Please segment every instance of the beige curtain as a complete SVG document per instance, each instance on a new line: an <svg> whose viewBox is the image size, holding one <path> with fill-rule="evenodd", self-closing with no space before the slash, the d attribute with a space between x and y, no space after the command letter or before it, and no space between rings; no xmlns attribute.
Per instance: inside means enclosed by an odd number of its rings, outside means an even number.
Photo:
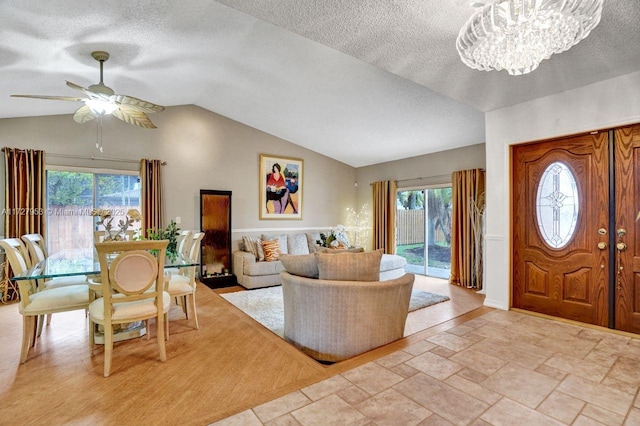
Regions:
<svg viewBox="0 0 640 426"><path fill-rule="evenodd" d="M44 151L27 149L4 148L5 156L5 206L6 212L4 220L5 238L20 237L25 234L34 233L45 234L45 155Z"/></svg>
<svg viewBox="0 0 640 426"><path fill-rule="evenodd" d="M452 172L452 229L450 282L464 287L482 289L482 214L484 210L485 172L479 169Z"/></svg>
<svg viewBox="0 0 640 426"><path fill-rule="evenodd" d="M164 199L162 186L162 162L159 160L152 160L142 159L140 171L141 187L141 209L142 221L141 226L142 234L146 237L148 236L147 229L158 229L163 228L164 218Z"/></svg>
<svg viewBox="0 0 640 426"><path fill-rule="evenodd" d="M373 249L383 249L385 254L395 254L396 246L396 213L397 183L394 181L381 181L372 183L373 191Z"/></svg>

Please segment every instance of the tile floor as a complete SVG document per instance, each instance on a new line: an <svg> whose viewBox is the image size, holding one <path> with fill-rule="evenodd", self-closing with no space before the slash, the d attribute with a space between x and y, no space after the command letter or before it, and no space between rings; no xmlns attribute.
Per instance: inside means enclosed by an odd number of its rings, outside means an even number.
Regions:
<svg viewBox="0 0 640 426"><path fill-rule="evenodd" d="M377 360L215 423L221 425L489 425L640 425L640 340L514 312L494 311Z"/></svg>

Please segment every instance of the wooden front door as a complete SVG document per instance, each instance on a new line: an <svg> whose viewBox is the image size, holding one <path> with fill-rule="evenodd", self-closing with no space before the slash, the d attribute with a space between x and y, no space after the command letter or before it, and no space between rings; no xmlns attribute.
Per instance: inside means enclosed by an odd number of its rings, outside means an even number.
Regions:
<svg viewBox="0 0 640 426"><path fill-rule="evenodd" d="M606 132L560 140L513 147L513 306L524 309L602 326L608 326L608 259L606 247L597 244L608 241L609 214L608 203L608 136Z"/></svg>
<svg viewBox="0 0 640 426"><path fill-rule="evenodd" d="M640 235L640 223L636 219L640 210L640 125L599 133L513 147L512 153L513 177L513 269L512 282L514 307L640 334L640 242L635 242Z"/></svg>
<svg viewBox="0 0 640 426"><path fill-rule="evenodd" d="M615 130L615 239L613 248L614 266L613 278L615 315L615 328L621 330L640 333L640 240L640 223L637 219L640 207L640 125Z"/></svg>

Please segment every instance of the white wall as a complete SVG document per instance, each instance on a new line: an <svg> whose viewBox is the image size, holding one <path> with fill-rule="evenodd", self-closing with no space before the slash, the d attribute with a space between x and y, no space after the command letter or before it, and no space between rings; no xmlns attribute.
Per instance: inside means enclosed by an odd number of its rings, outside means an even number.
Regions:
<svg viewBox="0 0 640 426"><path fill-rule="evenodd" d="M105 121L103 132L104 154L95 149L96 124L91 122L82 125L75 123L70 115L0 119L0 146L9 147L42 149L49 153L139 160L143 158L160 159L169 162L163 170L167 221L180 215L182 229L200 229L199 189L232 190L232 228L239 233L246 229L265 231L285 229L327 228L342 221L345 209L354 205L356 193L353 183L356 177L355 168L196 106L168 107L164 112L152 116L157 129L141 129L111 118ZM260 153L304 159L303 220L259 220L259 157ZM47 164L77 165L101 168L139 170L139 164L59 158L48 154ZM0 162L0 198L4 204L4 162Z"/></svg>
<svg viewBox="0 0 640 426"><path fill-rule="evenodd" d="M509 145L610 128L622 125L640 122L640 71L627 75L547 97L486 113L486 154L487 188L485 281L486 285L485 305L505 309L510 308L510 204L510 172Z"/></svg>

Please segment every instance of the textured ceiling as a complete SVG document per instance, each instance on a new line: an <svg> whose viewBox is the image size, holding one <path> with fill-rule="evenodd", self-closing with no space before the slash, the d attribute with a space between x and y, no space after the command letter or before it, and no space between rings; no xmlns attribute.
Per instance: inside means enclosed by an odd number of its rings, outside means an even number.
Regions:
<svg viewBox="0 0 640 426"><path fill-rule="evenodd" d="M456 34L473 11L468 0L350 0L257 0L142 1L124 2L115 0L42 2L37 0L5 1L0 2L0 118L72 113L79 105L67 102L9 98L9 94L76 95L63 83L68 80L85 86L99 81L98 64L89 56L92 50L108 50L112 56L105 65L105 83L116 91L164 105L195 104L356 167L484 142L484 112L640 70L640 0L605 1L602 21L587 39L563 54L554 56L529 75L513 77L503 72L486 73L469 69L459 60L455 47Z"/></svg>

